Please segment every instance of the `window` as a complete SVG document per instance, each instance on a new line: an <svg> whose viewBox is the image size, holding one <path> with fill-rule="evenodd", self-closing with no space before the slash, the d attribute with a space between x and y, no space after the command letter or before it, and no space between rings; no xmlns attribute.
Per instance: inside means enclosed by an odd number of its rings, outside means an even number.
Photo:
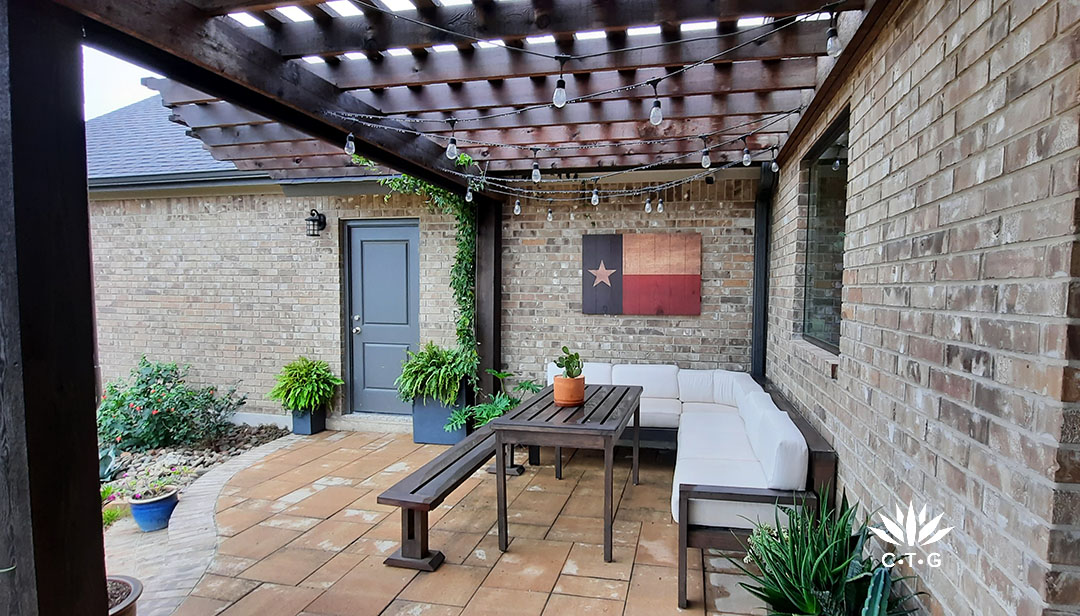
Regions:
<svg viewBox="0 0 1080 616"><path fill-rule="evenodd" d="M848 116L845 112L811 151L803 163L803 168L808 174L808 210L803 321L802 331L804 338L834 353L839 353L844 242L845 232L847 175L848 167Z"/></svg>

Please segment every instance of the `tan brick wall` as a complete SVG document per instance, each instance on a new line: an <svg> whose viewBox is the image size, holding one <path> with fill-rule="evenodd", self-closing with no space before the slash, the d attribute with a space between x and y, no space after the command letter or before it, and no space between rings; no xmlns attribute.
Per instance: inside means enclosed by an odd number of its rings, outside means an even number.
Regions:
<svg viewBox="0 0 1080 616"><path fill-rule="evenodd" d="M441 344L453 344L453 303L447 286L454 249L452 218L430 214L417 198L395 196L386 204L381 195L291 198L278 194L130 199L90 202L100 369L104 380L125 376L143 353L155 360L190 364L192 382L222 385L242 380L240 391L250 395L245 412L283 413L278 404L265 399L281 366L301 354L328 361L336 373L342 374L342 258L339 239L341 219L372 218L420 218L421 341L434 340ZM319 238L306 238L303 220L312 207L327 215L329 225Z"/></svg>
<svg viewBox="0 0 1080 616"><path fill-rule="evenodd" d="M502 332L504 364L514 373L543 382L546 363L558 355L558 348L567 343L587 361L658 363L673 363L685 368L722 368L748 371L751 318L753 213L757 179L722 179L710 185L702 181L669 190L664 195L665 213L644 213L644 197L625 198L595 206L551 204L555 220L547 222L548 203L523 201L523 214L514 217L508 208L504 215L502 263L503 267ZM658 232L700 232L702 236L702 307L700 317L673 316L663 317L588 315L581 314L582 239L583 233ZM608 189L632 185L604 185ZM756 172L740 174L756 178Z"/></svg>
<svg viewBox="0 0 1080 616"><path fill-rule="evenodd" d="M905 2L816 124L811 138L798 145L804 153L846 106L851 106L851 138L840 358L799 340L806 219L805 181L795 161L784 167L775 204L771 247L768 376L799 405L839 450L841 486L871 509L915 502L945 513L945 523L957 527L944 541L941 569L917 568L927 611L934 614L1015 615L1075 613L1080 602L1078 503L1074 482L1080 480L1076 412L1076 240L1080 5L1074 1L929 0Z"/></svg>

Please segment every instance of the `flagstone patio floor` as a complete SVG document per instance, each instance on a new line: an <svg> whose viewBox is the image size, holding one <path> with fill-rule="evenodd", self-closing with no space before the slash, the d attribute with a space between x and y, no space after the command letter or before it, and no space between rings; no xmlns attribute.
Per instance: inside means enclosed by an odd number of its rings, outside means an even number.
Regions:
<svg viewBox="0 0 1080 616"><path fill-rule="evenodd" d="M329 432L298 440L234 475L222 490L216 505L217 551L207 571L175 614L181 616L221 614L225 616L509 615L532 616L569 615L762 614L759 603L737 583L746 579L722 556L691 551L691 609L677 610L677 528L670 516L670 492L674 462L673 453L643 450L640 486L629 482L629 450L617 450L615 496L614 563L602 562L603 464L599 452L565 451L564 479L555 480L550 450L544 450L544 463L508 480L511 543L506 554L497 548L495 477L482 470L469 479L430 515L431 547L443 551L447 562L432 574L385 566L382 560L399 546L400 510L376 503L378 494L443 451L445 447L413 444L411 435Z"/></svg>

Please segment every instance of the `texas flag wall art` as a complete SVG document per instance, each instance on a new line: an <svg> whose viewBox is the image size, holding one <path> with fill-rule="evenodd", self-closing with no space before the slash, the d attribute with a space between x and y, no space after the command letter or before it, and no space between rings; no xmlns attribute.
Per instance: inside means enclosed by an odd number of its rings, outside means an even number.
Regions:
<svg viewBox="0 0 1080 616"><path fill-rule="evenodd" d="M701 315L701 235L694 233L635 233L631 234L583 234L583 279L582 310L583 314L638 315Z"/></svg>

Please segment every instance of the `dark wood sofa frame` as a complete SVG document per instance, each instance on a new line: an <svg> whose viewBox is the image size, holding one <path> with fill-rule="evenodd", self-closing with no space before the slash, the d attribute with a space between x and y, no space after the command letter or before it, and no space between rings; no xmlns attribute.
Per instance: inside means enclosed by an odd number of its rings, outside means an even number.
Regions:
<svg viewBox="0 0 1080 616"><path fill-rule="evenodd" d="M789 415L802 434L807 443L809 457L806 490L793 491L686 484L679 484L678 513L679 530L678 603L680 608L687 608L688 548L711 548L732 551L743 551L751 531L743 529L694 525L689 524L689 500L694 499L751 503L802 504L816 506L819 498L829 498L831 503L837 468L837 454L821 434L778 392L770 390L770 394L778 407Z"/></svg>

